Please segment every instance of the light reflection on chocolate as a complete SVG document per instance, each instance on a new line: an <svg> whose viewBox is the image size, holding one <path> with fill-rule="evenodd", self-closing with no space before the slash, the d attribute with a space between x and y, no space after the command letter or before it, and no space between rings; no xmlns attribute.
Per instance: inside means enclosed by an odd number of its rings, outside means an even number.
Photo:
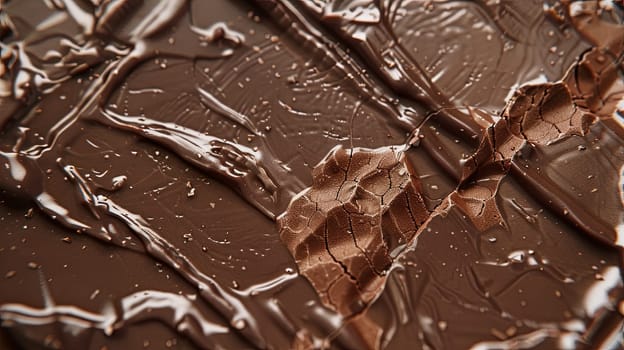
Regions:
<svg viewBox="0 0 624 350"><path fill-rule="evenodd" d="M621 2L498 1L326 1L292 0L216 1L180 0L85 0L31 1L11 0L0 4L0 256L0 317L2 321L0 344L20 348L298 348L469 348L473 349L623 347L624 178L623 79L624 22Z"/></svg>

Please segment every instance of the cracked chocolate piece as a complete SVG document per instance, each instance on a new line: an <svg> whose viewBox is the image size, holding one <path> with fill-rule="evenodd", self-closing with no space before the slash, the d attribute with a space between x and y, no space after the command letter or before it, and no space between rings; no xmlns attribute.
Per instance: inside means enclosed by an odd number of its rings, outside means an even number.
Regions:
<svg viewBox="0 0 624 350"><path fill-rule="evenodd" d="M314 181L312 187L299 194L291 203L288 209L278 220L281 238L295 258L300 271L313 285L325 306L335 310L346 316L357 314L366 308L382 291L388 269L401 251L416 235L419 228L429 215L422 198L419 183L410 173L410 168L401 152L393 147L371 150L358 148L349 150L337 147L313 171Z"/></svg>
<svg viewBox="0 0 624 350"><path fill-rule="evenodd" d="M526 166L519 169L517 155L521 155L522 150L529 151L537 147L548 147L573 135L585 136L592 125L601 120L609 119L617 109L617 104L624 95L624 89L616 66L613 61L607 59L608 54L599 49L593 49L586 52L559 82L525 86L518 89L509 102L500 119L487 129L479 148L470 161L465 162L464 178L467 179L451 197L479 230L484 231L498 224L504 224L496 202L493 198L503 177L511 171L514 176L541 195L545 202L552 203L554 196L559 203L556 210L565 216L569 216L576 226L583 227L589 234L607 242L615 242L618 236L611 227L598 218L593 217L563 194L556 195L547 188L555 188L554 183L547 181L548 177L540 179L541 185L534 181L529 182L527 174L535 172Z"/></svg>
<svg viewBox="0 0 624 350"><path fill-rule="evenodd" d="M621 71L617 62L611 58L609 52L601 49L594 48L583 55L577 65L573 66L571 71L567 75L564 80L570 91L575 105L582 110L601 119L610 118L617 107L618 104L624 96L624 83L621 78Z"/></svg>
<svg viewBox="0 0 624 350"><path fill-rule="evenodd" d="M485 231L497 225L504 225L501 213L495 198L497 194L500 183L504 175L493 175L493 176L479 180L454 192L450 195L450 199L466 214L476 228L481 232Z"/></svg>
<svg viewBox="0 0 624 350"><path fill-rule="evenodd" d="M508 121L511 133L516 137L523 138L532 143L548 143L570 134L577 134L582 135L587 128L590 119L575 106L567 86L562 82L551 84L544 84L533 86L529 86L519 89L512 100L505 116Z"/></svg>
<svg viewBox="0 0 624 350"><path fill-rule="evenodd" d="M462 184L457 191L450 195L479 231L485 231L497 225L504 225L504 221L494 198L501 180L509 171L515 155L528 145L548 145L571 135L585 135L594 116L575 104L568 86L563 82L524 86L518 90L510 100L502 118L487 129L477 153L473 156L474 163L466 162L464 177L469 180Z"/></svg>

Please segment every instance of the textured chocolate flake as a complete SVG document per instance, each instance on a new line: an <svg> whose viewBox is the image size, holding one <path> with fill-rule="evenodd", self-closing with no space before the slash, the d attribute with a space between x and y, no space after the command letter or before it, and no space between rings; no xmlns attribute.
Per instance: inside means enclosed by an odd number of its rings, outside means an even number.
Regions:
<svg viewBox="0 0 624 350"><path fill-rule="evenodd" d="M314 184L293 200L288 209L278 220L281 237L294 257L301 273L311 282L326 306L348 316L361 312L383 289L386 273L399 253L416 235L420 226L429 215L420 193L418 181L410 174L409 167L402 153L391 147L375 150L337 148L313 170Z"/></svg>

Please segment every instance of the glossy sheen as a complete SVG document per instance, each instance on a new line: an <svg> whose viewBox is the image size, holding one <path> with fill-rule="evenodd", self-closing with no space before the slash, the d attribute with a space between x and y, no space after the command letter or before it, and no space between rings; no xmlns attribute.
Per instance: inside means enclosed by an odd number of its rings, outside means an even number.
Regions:
<svg viewBox="0 0 624 350"><path fill-rule="evenodd" d="M238 348L530 349L623 347L624 303L624 161L623 96L624 12L621 1L584 2L520 1L111 0L11 0L0 4L0 319L0 347L33 349Z"/></svg>

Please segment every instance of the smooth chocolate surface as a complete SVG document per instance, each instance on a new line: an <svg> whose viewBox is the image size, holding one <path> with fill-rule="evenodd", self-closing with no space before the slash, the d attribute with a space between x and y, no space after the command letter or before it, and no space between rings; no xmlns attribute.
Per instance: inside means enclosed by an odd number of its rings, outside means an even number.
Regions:
<svg viewBox="0 0 624 350"><path fill-rule="evenodd" d="M485 349L624 348L624 62L624 8L621 1L526 1L100 0L14 0L0 4L0 348L33 349L228 349L249 348L272 349Z"/></svg>

